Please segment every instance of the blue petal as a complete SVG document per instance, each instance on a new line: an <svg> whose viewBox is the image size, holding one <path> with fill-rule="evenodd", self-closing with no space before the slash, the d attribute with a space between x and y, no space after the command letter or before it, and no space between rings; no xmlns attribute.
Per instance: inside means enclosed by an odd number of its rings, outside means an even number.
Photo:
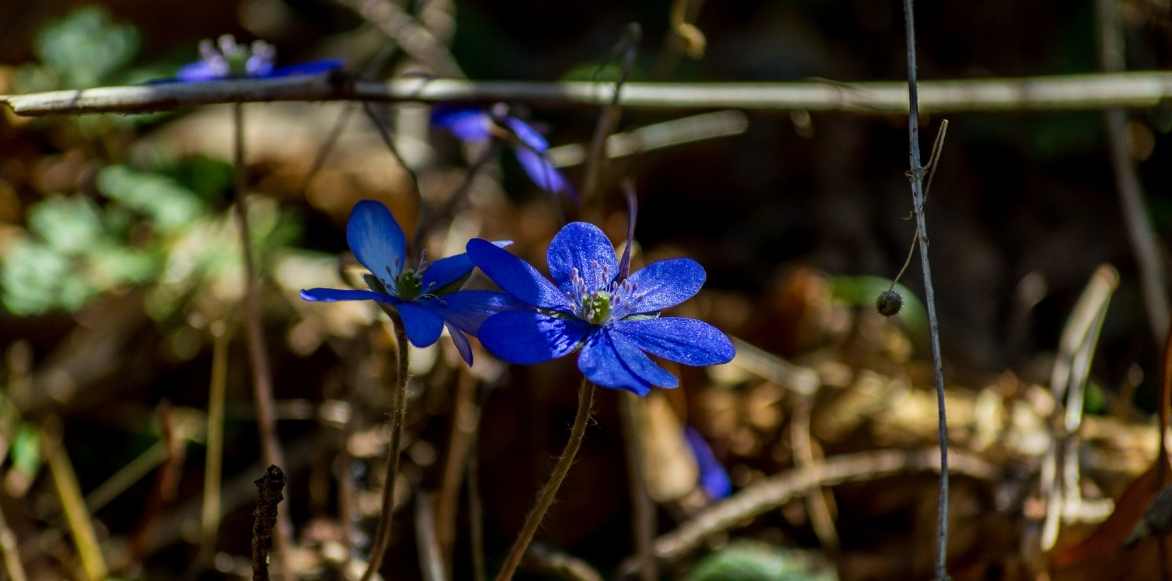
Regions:
<svg viewBox="0 0 1172 581"><path fill-rule="evenodd" d="M227 71L221 66L217 66L204 60L200 60L183 66L177 72L173 80L181 82L197 82L224 79L227 75Z"/></svg>
<svg viewBox="0 0 1172 581"><path fill-rule="evenodd" d="M669 372L650 359L637 345L620 333L615 333L608 330L607 335L624 365L631 371L648 383L665 388L674 388L678 386L678 380Z"/></svg>
<svg viewBox="0 0 1172 581"><path fill-rule="evenodd" d="M326 302L371 300L382 303L395 304L401 302L395 297L382 293L364 290L350 290L323 288L313 288L300 290L300 296L303 300L315 302Z"/></svg>
<svg viewBox="0 0 1172 581"><path fill-rule="evenodd" d="M323 59L313 61L280 67L273 69L267 73L262 73L255 75L259 77L270 78L304 75L316 75L340 69L344 66L344 61L339 59Z"/></svg>
<svg viewBox="0 0 1172 581"><path fill-rule="evenodd" d="M732 360L735 350L728 338L718 329L702 321L678 317L662 317L650 319L617 321L611 325L613 329L635 342L641 349L663 358L687 365L700 366L726 363Z"/></svg>
<svg viewBox="0 0 1172 581"><path fill-rule="evenodd" d="M401 302L396 307L404 326L407 337L411 344L421 348L434 344L438 339L442 331L444 321L436 312L424 305L411 302Z"/></svg>
<svg viewBox="0 0 1172 581"><path fill-rule="evenodd" d="M585 378L596 385L614 389L626 389L640 396L645 396L651 391L652 385L641 377L637 375L626 366L607 333L603 331L594 334L583 348L578 359L579 369Z"/></svg>
<svg viewBox="0 0 1172 581"><path fill-rule="evenodd" d="M492 121L488 114L483 109L470 108L438 107L433 110L431 117L431 125L447 130L460 140L467 141L485 141L492 137L491 127Z"/></svg>
<svg viewBox="0 0 1172 581"><path fill-rule="evenodd" d="M502 312L487 319L480 328L479 338L484 347L501 359L511 363L524 364L539 363L563 356L573 351L593 328L580 320L555 317L534 311L519 310Z"/></svg>
<svg viewBox="0 0 1172 581"><path fill-rule="evenodd" d="M422 287L425 292L433 292L467 277L475 266L465 253L437 260L428 265L422 274ZM494 241L495 245L502 248L513 243L510 241Z"/></svg>
<svg viewBox="0 0 1172 581"><path fill-rule="evenodd" d="M444 295L430 302L431 308L441 316L445 321L470 334L477 335L483 322L489 317L501 312L520 309L525 307L509 295L501 292L481 290L466 290Z"/></svg>
<svg viewBox="0 0 1172 581"><path fill-rule="evenodd" d="M506 116L503 123L511 130L526 148L541 154L545 152L549 147L549 143L539 132L523 121L518 118L511 116Z"/></svg>
<svg viewBox="0 0 1172 581"><path fill-rule="evenodd" d="M613 246L607 237L597 226L583 222L573 222L565 226L556 234L547 251L547 259L551 276L565 294L574 296L572 277L575 270L585 283L587 292L608 290L618 271L618 264Z"/></svg>
<svg viewBox="0 0 1172 581"><path fill-rule="evenodd" d="M466 250L473 263L501 288L526 304L551 309L572 310L572 306L568 298L532 266L519 258L487 241L480 239L472 239L467 245Z"/></svg>
<svg viewBox="0 0 1172 581"><path fill-rule="evenodd" d="M274 70L273 53L269 52L255 53L250 55L246 61L245 65L246 77L263 78L270 76Z"/></svg>
<svg viewBox="0 0 1172 581"><path fill-rule="evenodd" d="M719 500L729 496L732 490L731 480L726 470L719 462L711 449L700 433L690 426L685 431L685 438L696 460L699 471L699 483L712 500Z"/></svg>
<svg viewBox="0 0 1172 581"><path fill-rule="evenodd" d="M687 258L680 258L654 262L631 275L620 289L618 299L618 306L613 314L617 318L622 318L632 314L653 313L675 306L689 299L697 293L705 282L706 274L702 266L695 261Z"/></svg>
<svg viewBox="0 0 1172 581"><path fill-rule="evenodd" d="M576 193L561 172L553 166L551 162L541 154L525 148L516 148L515 154L520 165L533 182L540 188L551 193L563 193L568 195L572 198L577 198Z"/></svg>
<svg viewBox="0 0 1172 581"><path fill-rule="evenodd" d="M453 343L456 347L462 359L470 366L473 364L473 354L471 346L467 337L464 332L458 329L451 324L445 323L446 328Z"/></svg>
<svg viewBox="0 0 1172 581"><path fill-rule="evenodd" d="M355 205L350 215L347 225L347 239L349 247L359 261L390 289L394 289L396 280L403 269L406 252L406 240L402 230L386 206L379 202L371 200L362 200Z"/></svg>

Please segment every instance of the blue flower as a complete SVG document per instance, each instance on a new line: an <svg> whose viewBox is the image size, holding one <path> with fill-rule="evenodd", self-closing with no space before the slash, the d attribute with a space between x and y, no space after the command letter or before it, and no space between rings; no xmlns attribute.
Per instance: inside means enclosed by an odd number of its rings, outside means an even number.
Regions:
<svg viewBox="0 0 1172 581"><path fill-rule="evenodd" d="M685 438L697 463L699 474L699 485L712 500L720 500L730 495L732 491L732 484L728 473L715 456L712 450L700 433L692 427L686 427L685 432Z"/></svg>
<svg viewBox="0 0 1172 581"><path fill-rule="evenodd" d="M328 302L358 300L370 300L393 307L400 315L408 340L418 348L435 344L445 326L464 360L471 366L473 354L466 334L476 335L485 318L517 305L506 294L491 291L455 290L475 267L466 254L460 254L410 268L405 264L407 251L405 235L386 206L377 201L363 200L354 206L347 224L347 241L357 260L372 273L365 278L372 290L351 290L320 288L302 290L300 295L304 300Z"/></svg>
<svg viewBox="0 0 1172 581"><path fill-rule="evenodd" d="M247 46L238 44L231 35L222 35L214 45L210 40L203 40L199 46L201 60L182 67L171 81L186 82L198 82L242 78L273 78L300 75L313 75L331 71L343 67L343 61L336 59L326 59L282 67L275 67L275 50L271 45L259 40Z"/></svg>
<svg viewBox="0 0 1172 581"><path fill-rule="evenodd" d="M447 130L460 140L468 142L481 142L496 138L511 144L517 159L522 168L536 185L546 191L576 197L576 193L564 176L552 164L545 155L550 145L540 133L520 119L500 111L489 111L478 108L437 107L432 114L431 121L433 125Z"/></svg>
<svg viewBox="0 0 1172 581"><path fill-rule="evenodd" d="M661 260L625 277L610 240L594 225L577 221L561 228L548 248L548 264L554 283L538 272L533 266L485 240L473 239L467 244L467 254L496 284L530 309L506 311L492 316L480 327L479 339L490 352L511 363L534 364L566 355L581 347L577 365L587 379L598 386L630 390L639 395L646 395L653 386L676 388L677 379L648 357L647 353L683 364L697 366L725 363L732 359L735 351L729 339L715 327L695 319L659 316L658 312L683 302L698 292L706 278L702 266L688 258Z"/></svg>

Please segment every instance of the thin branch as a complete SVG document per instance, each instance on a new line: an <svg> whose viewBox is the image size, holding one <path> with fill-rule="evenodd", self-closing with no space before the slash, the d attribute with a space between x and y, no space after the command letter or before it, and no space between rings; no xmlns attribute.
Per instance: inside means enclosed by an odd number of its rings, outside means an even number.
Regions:
<svg viewBox="0 0 1172 581"><path fill-rule="evenodd" d="M208 104L287 101L350 101L490 104L502 101L552 107L595 107L608 105L613 99L614 87L588 82L472 81L453 79L404 78L383 82L355 81L338 74L307 77L112 87L0 96L0 101L21 116L109 112L136 113L163 111ZM1098 110L1110 107L1148 109L1172 97L1172 72L1137 72L923 82L919 110L926 113ZM625 83L618 104L627 109L681 110L734 108L744 110L838 112L887 115L908 113L908 98L902 83L886 81L849 83L824 80L770 83Z"/></svg>
<svg viewBox="0 0 1172 581"><path fill-rule="evenodd" d="M606 159L610 156L604 155L608 137L619 123L622 109L620 104L623 86L627 81L634 64L642 34L641 27L636 23L631 23L616 48L622 57L619 75L614 84L611 101L602 112L599 117L591 143L582 192L582 200L591 200L604 171Z"/></svg>
<svg viewBox="0 0 1172 581"><path fill-rule="evenodd" d="M611 134L606 141L606 156L611 160L706 140L743 134L749 126L747 115L739 111L727 110L699 114L648 125L627 132ZM545 155L555 167L564 168L584 164L587 160L589 146L579 143L571 143L550 148Z"/></svg>
<svg viewBox="0 0 1172 581"><path fill-rule="evenodd" d="M247 345L251 367L257 423L262 449L263 460L267 465L285 466L285 459L276 431L272 382L272 375L257 296L257 279L252 247L252 240L247 205L247 179L244 136L245 131L243 104L233 106L235 189L236 198L234 206L237 220L244 275L244 288L243 305ZM291 541L291 526L286 513L279 514L276 532L276 553L279 566L279 578L285 578L289 570L288 547Z"/></svg>
<svg viewBox="0 0 1172 581"><path fill-rule="evenodd" d="M346 6L361 16L399 46L407 55L443 76L463 76L462 71L444 44L427 29L395 2L388 0L337 0L339 4Z"/></svg>
<svg viewBox="0 0 1172 581"><path fill-rule="evenodd" d="M901 474L941 469L937 447L916 451L886 450L862 452L833 457L807 468L794 470L770 477L744 488L732 496L705 509L673 531L659 537L655 543L655 554L661 562L670 563L681 559L700 547L707 538L749 523L756 517L772 511L816 489L851 482L875 480ZM956 473L980 479L991 479L996 477L994 467L974 456L958 452L954 457L953 469Z"/></svg>
<svg viewBox="0 0 1172 581"><path fill-rule="evenodd" d="M904 15L905 19L909 112L908 116L910 179L926 305L928 313L931 350L938 408L938 432L941 471L939 479L937 537L935 578L939 581L947 581L947 572L949 485L948 448L949 443L944 381L938 322L928 249L929 243L924 207L925 197L923 189L924 169L921 164L918 119L919 113L913 0L904 0Z"/></svg>
<svg viewBox="0 0 1172 581"><path fill-rule="evenodd" d="M1144 300L1154 341L1159 345L1169 324L1168 288L1163 259L1150 221L1144 192L1131 157L1127 129L1127 118L1124 111L1115 108L1105 111L1105 121L1111 162L1115 176L1126 228L1139 270ZM1119 73L1125 69L1124 44L1117 8L1117 0L1097 0L1100 59L1103 69L1109 73Z"/></svg>
<svg viewBox="0 0 1172 581"><path fill-rule="evenodd" d="M512 579L547 511L554 501L558 491L573 463L583 439L593 403L595 387L584 378L579 387L577 412L567 443L548 480L539 493L537 501L531 509L501 569L496 577L496 581L508 581Z"/></svg>
<svg viewBox="0 0 1172 581"><path fill-rule="evenodd" d="M347 103L339 113L332 128L320 146L304 179L300 190L304 195L315 177L324 166L347 125L356 108L355 103ZM395 44L386 44L364 65L360 78L369 78L385 67L395 53Z"/></svg>
<svg viewBox="0 0 1172 581"><path fill-rule="evenodd" d="M99 511L116 498L144 478L167 459L168 451L166 445L161 439L130 462L125 465L86 496L85 500L87 508L92 512Z"/></svg>
<svg viewBox="0 0 1172 581"><path fill-rule="evenodd" d="M924 187L924 201L926 205L931 190L931 186L934 180L939 160L949 124L948 119L942 120L932 147L932 151L925 167L927 174L926 183ZM912 238L903 264L891 283L888 292L893 292L895 287L911 263L917 244L918 232ZM914 219L914 210L905 218L909 220Z"/></svg>
<svg viewBox="0 0 1172 581"><path fill-rule="evenodd" d="M406 418L407 397L406 388L409 364L408 355L409 351L405 328L397 312L389 308L385 310L392 321L396 340L397 364L397 372L392 393L392 409L389 427L390 437L387 454L385 480L383 487L381 514L368 566L360 581L369 581L379 570L390 541L392 520L394 509L394 500L403 430Z"/></svg>

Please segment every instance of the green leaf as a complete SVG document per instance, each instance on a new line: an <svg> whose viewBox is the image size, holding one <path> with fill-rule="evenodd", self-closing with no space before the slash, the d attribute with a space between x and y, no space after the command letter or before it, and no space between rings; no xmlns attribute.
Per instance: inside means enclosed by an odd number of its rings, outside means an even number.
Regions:
<svg viewBox="0 0 1172 581"><path fill-rule="evenodd" d="M74 275L73 260L51 247L28 239L21 239L12 243L0 264L0 297L5 308L16 315L34 315L60 309L73 310L80 307L95 291L84 280Z"/></svg>
<svg viewBox="0 0 1172 581"><path fill-rule="evenodd" d="M28 220L29 230L56 250L66 255L78 253L95 244L103 236L103 227L102 220L97 208L90 199L79 196L72 197L51 197L40 202L31 209Z"/></svg>
<svg viewBox="0 0 1172 581"><path fill-rule="evenodd" d="M25 423L20 426L14 439L11 449L12 463L13 469L30 476L35 476L39 470L41 464L40 435L36 427L32 424Z"/></svg>
<svg viewBox="0 0 1172 581"><path fill-rule="evenodd" d="M97 178L97 187L103 194L127 207L150 217L155 228L162 233L169 234L186 227L205 213L206 209L196 193L170 178L154 173L137 171L121 165L113 165L101 170Z"/></svg>
<svg viewBox="0 0 1172 581"><path fill-rule="evenodd" d="M79 9L43 29L37 37L35 48L39 60L57 73L66 88L85 88L96 86L127 65L137 56L140 45L140 35L135 27L114 22L105 10L96 6L88 6Z"/></svg>
<svg viewBox="0 0 1172 581"><path fill-rule="evenodd" d="M833 568L819 555L783 549L756 542L736 542L703 559L687 576L687 581L835 581L837 576Z"/></svg>

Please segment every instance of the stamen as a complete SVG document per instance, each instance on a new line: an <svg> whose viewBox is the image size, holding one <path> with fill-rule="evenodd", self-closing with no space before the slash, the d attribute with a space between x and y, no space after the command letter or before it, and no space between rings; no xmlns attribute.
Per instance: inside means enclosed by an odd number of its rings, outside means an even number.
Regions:
<svg viewBox="0 0 1172 581"><path fill-rule="evenodd" d="M576 267L572 269L571 276L571 281L573 296L575 303L581 303L589 295L589 290L584 279Z"/></svg>
<svg viewBox="0 0 1172 581"><path fill-rule="evenodd" d="M405 269L399 276L395 283L397 297L407 300L414 299L420 297L424 290L422 287L422 276L419 271L410 269Z"/></svg>

